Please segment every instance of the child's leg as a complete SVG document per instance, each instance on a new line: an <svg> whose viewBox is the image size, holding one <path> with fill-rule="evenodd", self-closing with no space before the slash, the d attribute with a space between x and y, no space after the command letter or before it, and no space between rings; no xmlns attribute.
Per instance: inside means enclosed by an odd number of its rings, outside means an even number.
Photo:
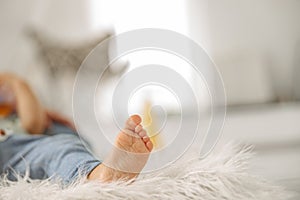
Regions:
<svg viewBox="0 0 300 200"><path fill-rule="evenodd" d="M17 180L14 176L14 171L23 176L24 176L27 170L29 170L31 179L43 179L51 177L51 179L61 179L65 183L72 181L82 173L83 176L87 176L89 172L101 163L100 161L96 159L87 151L85 147L76 135L65 133L67 134L59 134L52 136L29 136L13 135L5 141L0 144L0 152L1 156L0 163L2 168L0 171L7 173L10 180Z"/></svg>
<svg viewBox="0 0 300 200"><path fill-rule="evenodd" d="M26 169L30 169L30 177L34 179L55 178L61 178L66 184L77 178L81 174L91 180L112 181L121 179L126 180L136 177L146 163L152 148L152 144L145 131L140 124L142 119L138 116L132 116L126 122L124 130L120 132L115 142L115 148L105 160L104 164L100 164L101 162L94 157L85 147L79 137L74 134L67 133L63 134L56 134L52 136L21 136L15 135L0 143L0 152L1 156L0 162L2 167L1 171L9 174L9 178L13 180L13 170L22 175L26 174Z"/></svg>

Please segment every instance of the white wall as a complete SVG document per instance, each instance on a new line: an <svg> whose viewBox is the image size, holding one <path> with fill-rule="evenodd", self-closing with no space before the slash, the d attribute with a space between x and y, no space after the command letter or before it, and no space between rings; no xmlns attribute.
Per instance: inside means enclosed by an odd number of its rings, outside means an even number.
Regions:
<svg viewBox="0 0 300 200"><path fill-rule="evenodd" d="M19 0L8 0L6 1L0 1L0 23L1 27L0 38L0 69L2 70L15 69L13 70L19 69L19 67L23 65L26 66L26 62L28 62L28 57L27 47L24 46L22 31L32 12L32 5L36 0L17 1Z"/></svg>
<svg viewBox="0 0 300 200"><path fill-rule="evenodd" d="M244 76L246 77L253 77L254 82L258 71L266 76L265 80L260 80L260 83L266 85L271 78L273 85L264 88L261 95L259 101L268 100L276 96L284 100L289 98L292 85L292 78L295 56L296 42L300 42L300 1L296 0L253 0L249 1L231 0L224 1L208 0L191 0L187 2L190 19L190 25L191 37L203 46L216 63L222 72L227 70L226 75L231 71L231 76L227 75L224 78L228 80L234 79L238 79L239 74L236 68L228 65L235 65L236 61L241 69L244 65L251 68L251 64L256 69L252 72L248 70ZM226 90L233 90L228 92L235 97L234 92L234 87L229 82ZM254 92L261 85L253 83L252 85ZM272 94L266 94L268 89L274 89Z"/></svg>

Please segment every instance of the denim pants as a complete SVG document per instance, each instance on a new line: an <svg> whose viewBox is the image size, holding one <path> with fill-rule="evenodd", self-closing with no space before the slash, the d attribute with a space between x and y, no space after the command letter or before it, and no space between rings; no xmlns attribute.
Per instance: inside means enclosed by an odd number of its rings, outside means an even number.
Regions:
<svg viewBox="0 0 300 200"><path fill-rule="evenodd" d="M90 152L83 143L77 134L68 128L60 124L54 124L42 135L14 134L10 135L6 140L0 142L0 174L6 174L9 180L16 181L16 174L23 176L29 172L29 177L32 179L58 179L67 184L75 180L79 177L84 176L86 177L95 167L101 163L101 161L97 160Z"/></svg>

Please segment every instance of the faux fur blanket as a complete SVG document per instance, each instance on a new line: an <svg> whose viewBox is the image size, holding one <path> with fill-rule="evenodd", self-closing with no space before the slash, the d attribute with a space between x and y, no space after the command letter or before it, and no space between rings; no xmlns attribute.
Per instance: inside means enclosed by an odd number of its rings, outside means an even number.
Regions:
<svg viewBox="0 0 300 200"><path fill-rule="evenodd" d="M19 178L19 182L10 182L3 177L0 181L0 199L7 200L25 199L40 200L57 200L76 199L103 200L128 199L132 200L136 199L140 200L177 199L185 200L186 199L209 200L223 199L234 200L254 199L258 200L285 200L292 196L280 186L274 186L262 179L251 175L246 172L247 165L251 156L250 147L240 147L230 144L223 147L222 150L215 150L207 157L203 159L199 159L196 155L189 154L176 163L161 171L150 174L140 175L138 179L131 183L117 182L107 184L92 182L88 182L82 179L64 188L59 182L52 182L48 180L31 180L27 177Z"/></svg>

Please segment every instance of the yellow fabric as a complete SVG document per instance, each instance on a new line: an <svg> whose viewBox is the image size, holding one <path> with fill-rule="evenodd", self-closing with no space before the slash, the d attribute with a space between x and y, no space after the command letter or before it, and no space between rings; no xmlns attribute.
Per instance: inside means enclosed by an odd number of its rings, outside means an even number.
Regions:
<svg viewBox="0 0 300 200"><path fill-rule="evenodd" d="M147 133L151 140L155 149L161 148L163 145L163 140L160 133L159 133L155 123L155 113L151 112L152 103L148 100L149 101L145 101L143 111L143 126L147 132Z"/></svg>

